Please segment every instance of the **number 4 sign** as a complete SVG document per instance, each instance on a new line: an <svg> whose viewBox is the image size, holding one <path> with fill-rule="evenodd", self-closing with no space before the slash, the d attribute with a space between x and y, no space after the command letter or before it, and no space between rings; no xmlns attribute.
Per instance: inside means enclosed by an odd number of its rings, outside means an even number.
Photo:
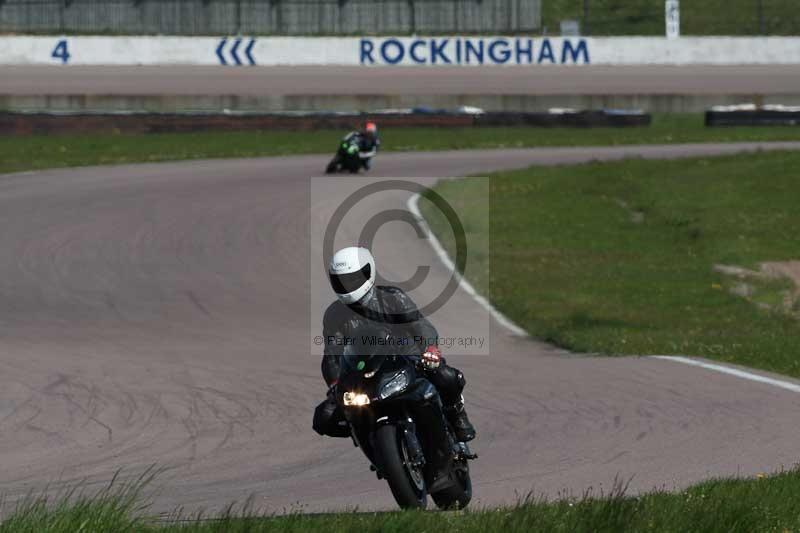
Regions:
<svg viewBox="0 0 800 533"><path fill-rule="evenodd" d="M51 57L55 59L60 60L62 64L68 64L70 56L68 49L68 43L66 39L62 39L57 42L55 47L52 52Z"/></svg>

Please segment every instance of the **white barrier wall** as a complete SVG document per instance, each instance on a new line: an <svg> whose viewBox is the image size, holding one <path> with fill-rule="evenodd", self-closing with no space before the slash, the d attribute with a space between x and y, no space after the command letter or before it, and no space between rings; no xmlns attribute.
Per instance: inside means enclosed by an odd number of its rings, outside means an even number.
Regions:
<svg viewBox="0 0 800 533"><path fill-rule="evenodd" d="M676 65L699 64L720 65L743 64L800 64L800 38L766 37L762 38L706 37L674 39L647 37L591 38L497 37L453 36L447 37L343 38L241 37L218 38L168 37L15 37L0 37L0 64L101 65L222 65L233 66L306 65L429 66L464 65L547 65L556 64L579 65Z"/></svg>

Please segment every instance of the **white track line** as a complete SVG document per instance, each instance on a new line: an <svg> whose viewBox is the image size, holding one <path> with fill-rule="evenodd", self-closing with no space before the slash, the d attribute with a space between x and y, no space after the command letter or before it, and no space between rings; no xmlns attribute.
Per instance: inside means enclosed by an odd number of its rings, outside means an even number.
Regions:
<svg viewBox="0 0 800 533"><path fill-rule="evenodd" d="M475 289L460 273L456 271L455 266L440 242L432 232L421 213L418 205L420 194L415 194L407 200L407 208L417 220L420 227L434 250L446 268L451 271L458 281L460 287L471 296L475 301L489 312L494 318L499 323L507 329L514 335L519 336L528 336L527 332L513 322L491 305L487 299L478 293Z"/></svg>
<svg viewBox="0 0 800 533"><path fill-rule="evenodd" d="M709 363L687 357L677 356L651 356L652 358L672 361L711 370L749 380L770 385L800 394L800 385L792 382L775 379L722 365Z"/></svg>

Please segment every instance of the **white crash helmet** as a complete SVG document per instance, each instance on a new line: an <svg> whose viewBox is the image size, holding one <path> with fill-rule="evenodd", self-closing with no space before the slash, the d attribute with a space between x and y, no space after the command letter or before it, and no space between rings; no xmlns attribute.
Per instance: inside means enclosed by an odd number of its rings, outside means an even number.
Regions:
<svg viewBox="0 0 800 533"><path fill-rule="evenodd" d="M354 304L363 298L375 284L376 277L375 262L371 252L365 248L359 247L347 247L338 251L333 255L328 269L331 285L339 300L345 304Z"/></svg>

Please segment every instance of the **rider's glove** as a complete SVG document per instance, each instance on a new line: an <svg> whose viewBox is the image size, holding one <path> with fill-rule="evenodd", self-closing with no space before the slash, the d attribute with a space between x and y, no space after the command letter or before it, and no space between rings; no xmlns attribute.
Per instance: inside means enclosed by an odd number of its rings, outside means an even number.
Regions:
<svg viewBox="0 0 800 533"><path fill-rule="evenodd" d="M422 362L424 367L428 370L435 370L440 366L441 362L441 352L438 347L434 345L431 345L427 347L422 355Z"/></svg>

